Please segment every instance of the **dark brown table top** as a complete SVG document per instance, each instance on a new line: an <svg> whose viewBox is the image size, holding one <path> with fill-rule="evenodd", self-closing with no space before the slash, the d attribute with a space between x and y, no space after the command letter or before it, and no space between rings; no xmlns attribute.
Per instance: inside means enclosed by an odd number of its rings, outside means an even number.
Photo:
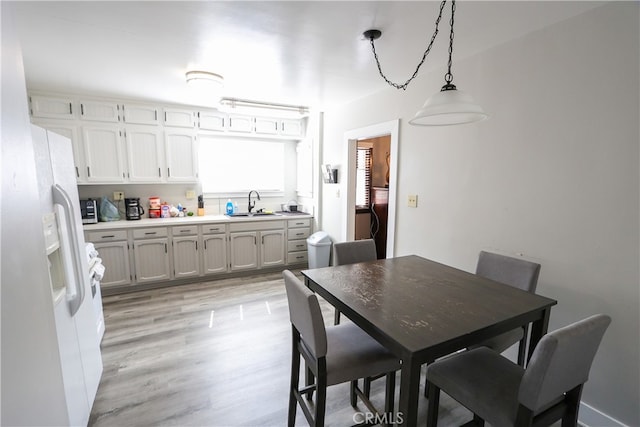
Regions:
<svg viewBox="0 0 640 427"><path fill-rule="evenodd" d="M400 357L412 356L425 361L434 359L522 325L539 319L543 309L557 304L555 300L533 294L451 267L417 256L406 256L364 263L306 270L302 271L309 287L320 295Z"/></svg>

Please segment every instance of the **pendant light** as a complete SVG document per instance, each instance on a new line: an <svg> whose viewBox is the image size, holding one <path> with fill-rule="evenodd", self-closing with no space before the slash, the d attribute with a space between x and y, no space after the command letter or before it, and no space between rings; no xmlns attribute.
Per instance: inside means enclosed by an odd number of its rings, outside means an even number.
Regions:
<svg viewBox="0 0 640 427"><path fill-rule="evenodd" d="M489 117L470 95L458 90L453 83L453 76L451 70L452 62L454 31L455 0L452 0L450 28L448 67L445 77L445 84L440 91L427 99L422 107L409 122L413 125L424 126L441 126L471 123L485 119ZM439 24L442 17L443 10L447 0L443 0L439 9L439 14L435 23L435 29L428 46L423 55L422 59L411 77L403 85L392 82L383 74L373 41L381 36L381 31L373 29L364 32L364 36L369 39L378 68L380 74L387 83L393 87L405 90L408 85L417 75L420 68L424 62L431 49L439 30Z"/></svg>

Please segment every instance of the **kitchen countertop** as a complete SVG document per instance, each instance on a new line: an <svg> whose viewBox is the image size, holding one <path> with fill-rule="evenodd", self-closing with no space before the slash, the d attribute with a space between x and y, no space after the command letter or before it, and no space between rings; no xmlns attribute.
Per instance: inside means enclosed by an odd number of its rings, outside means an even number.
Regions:
<svg viewBox="0 0 640 427"><path fill-rule="evenodd" d="M237 217L229 217L225 215L211 215L184 217L158 218L145 218L138 220L123 220L104 222L99 222L96 224L84 224L83 231L96 231L112 229L133 228L159 226L187 225L209 223L224 223L247 222L263 221L286 220L296 218L312 218L312 214L294 213L283 212L272 215Z"/></svg>

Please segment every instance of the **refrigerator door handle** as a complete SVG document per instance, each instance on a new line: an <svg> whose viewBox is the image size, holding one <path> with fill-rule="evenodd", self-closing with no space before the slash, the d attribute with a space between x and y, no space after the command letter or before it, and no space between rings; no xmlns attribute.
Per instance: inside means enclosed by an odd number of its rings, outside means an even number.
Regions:
<svg viewBox="0 0 640 427"><path fill-rule="evenodd" d="M83 302L85 293L83 277L85 273L82 268L82 261L80 250L77 243L78 239L75 217L75 212L71 200L65 190L59 184L54 184L52 188L54 203L58 204L63 208L66 225L71 235L71 240L70 247L75 275L74 286L71 286L67 280L67 292L69 308L73 317Z"/></svg>

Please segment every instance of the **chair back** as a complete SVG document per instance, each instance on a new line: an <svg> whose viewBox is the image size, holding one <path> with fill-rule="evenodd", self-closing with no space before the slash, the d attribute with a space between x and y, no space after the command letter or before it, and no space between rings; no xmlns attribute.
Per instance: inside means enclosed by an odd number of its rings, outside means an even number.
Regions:
<svg viewBox="0 0 640 427"><path fill-rule="evenodd" d="M305 345L316 358L324 357L327 352L327 340L324 322L318 300L316 295L310 290L289 270L284 270L283 274L287 296L291 323L300 334L302 340Z"/></svg>
<svg viewBox="0 0 640 427"><path fill-rule="evenodd" d="M603 336L611 321L610 316L598 314L556 330L545 335L536 346L523 377L520 385L518 398L521 404L527 407L535 413L567 392L586 382L591 368L592 363Z"/></svg>
<svg viewBox="0 0 640 427"><path fill-rule="evenodd" d="M372 261L377 259L375 241L371 239L366 239L362 240L358 240L345 242L334 243L334 265L341 265L350 264L367 261Z"/></svg>
<svg viewBox="0 0 640 427"><path fill-rule="evenodd" d="M477 275L533 293L536 289L540 270L540 264L520 259L483 251L482 250L479 254L476 270Z"/></svg>

